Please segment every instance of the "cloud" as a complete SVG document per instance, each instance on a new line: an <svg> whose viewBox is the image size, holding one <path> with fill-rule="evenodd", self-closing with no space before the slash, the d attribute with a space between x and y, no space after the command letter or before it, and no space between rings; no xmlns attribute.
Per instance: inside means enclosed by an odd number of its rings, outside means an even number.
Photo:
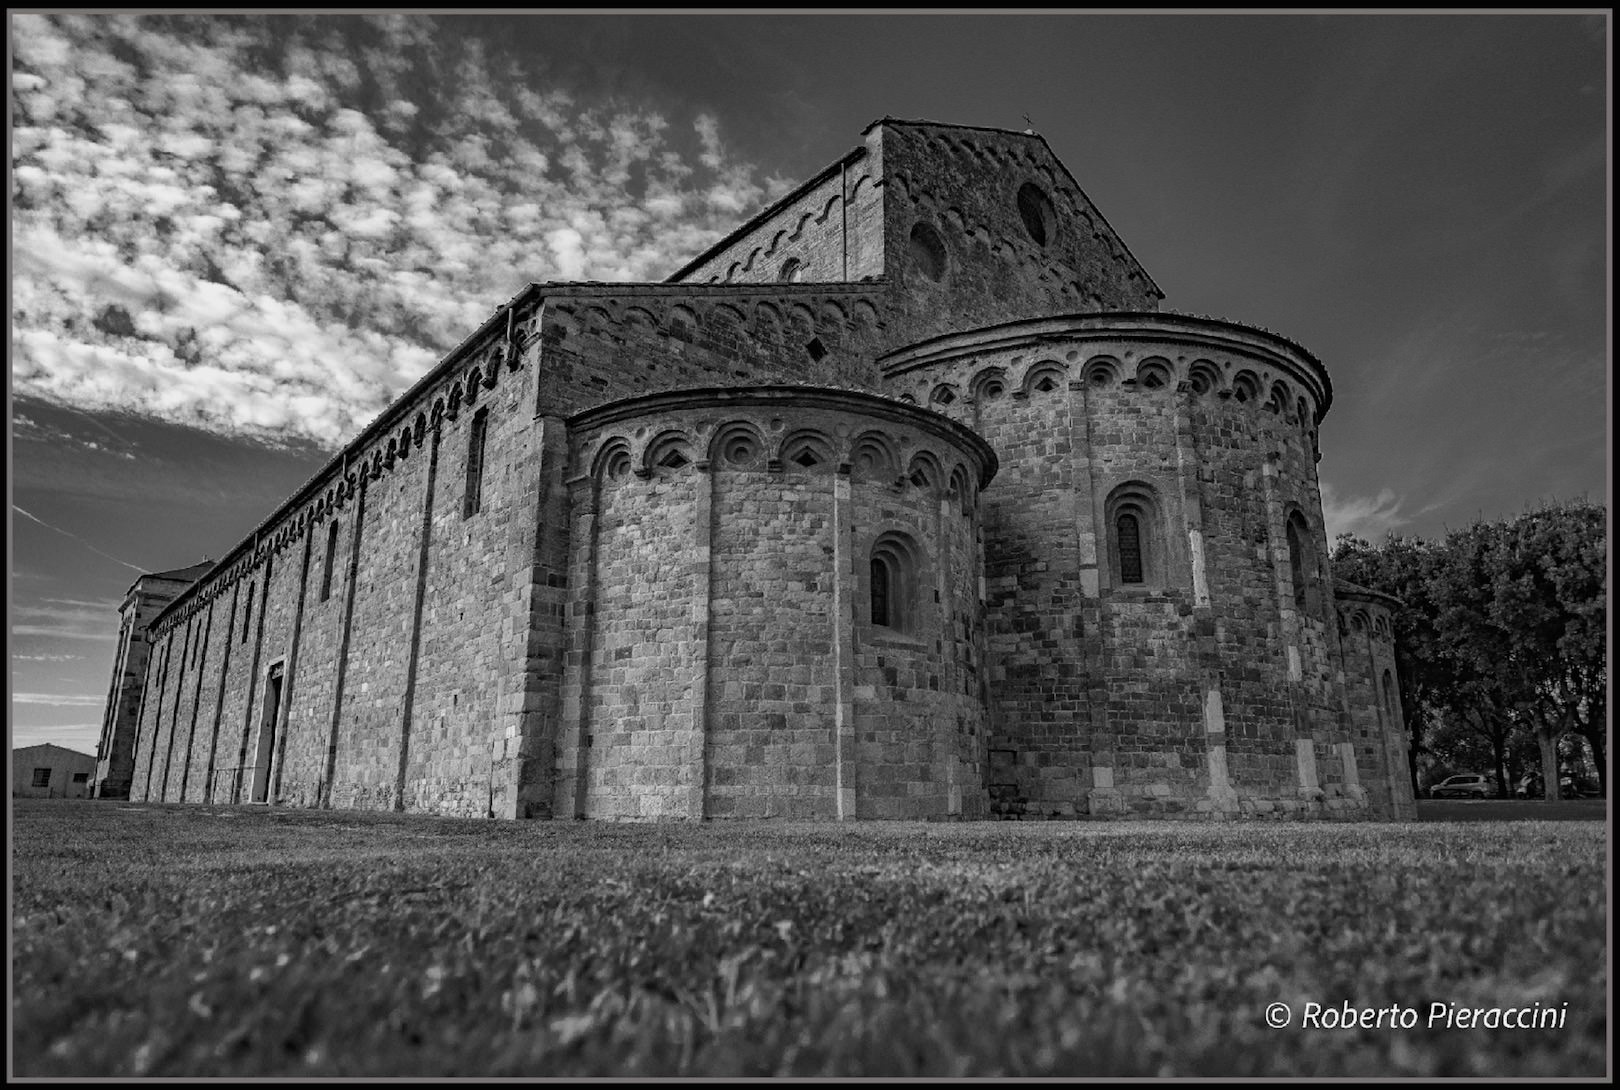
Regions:
<svg viewBox="0 0 1620 1090"><path fill-rule="evenodd" d="M98 697L78 695L66 695L24 692L15 692L12 697L13 704L24 704L63 707L102 707L106 702Z"/></svg>
<svg viewBox="0 0 1620 1090"><path fill-rule="evenodd" d="M14 636L33 636L113 642L117 637L116 631L100 632L85 631L66 625L13 625L11 631Z"/></svg>
<svg viewBox="0 0 1620 1090"><path fill-rule="evenodd" d="M88 756L94 756L101 727L99 723L77 723L60 725L14 724L12 730L12 745L14 749L35 745L49 743L76 750Z"/></svg>
<svg viewBox="0 0 1620 1090"><path fill-rule="evenodd" d="M1403 499L1387 488L1380 490L1376 496L1353 496L1339 497L1332 485L1324 481L1319 484L1327 539L1330 543L1341 534L1348 532L1373 542L1381 541L1388 532L1411 521L1401 513Z"/></svg>
<svg viewBox="0 0 1620 1090"><path fill-rule="evenodd" d="M13 19L13 382L16 393L90 411L120 410L220 433L336 446L357 432L526 282L553 279L656 280L688 260L779 187L730 155L715 117L700 113L681 127L647 103L582 100L571 88L548 85L517 51L460 36L425 16L314 20L17 15Z"/></svg>
<svg viewBox="0 0 1620 1090"><path fill-rule="evenodd" d="M11 634L86 640L116 640L120 629L116 602L102 603L70 599L44 598L37 604L13 603Z"/></svg>
<svg viewBox="0 0 1620 1090"><path fill-rule="evenodd" d="M96 453L108 455L127 461L137 460L136 446L102 427L105 436L99 439L73 433L48 423L37 421L24 412L14 408L12 418L12 435L14 440L43 442L55 447L72 446Z"/></svg>

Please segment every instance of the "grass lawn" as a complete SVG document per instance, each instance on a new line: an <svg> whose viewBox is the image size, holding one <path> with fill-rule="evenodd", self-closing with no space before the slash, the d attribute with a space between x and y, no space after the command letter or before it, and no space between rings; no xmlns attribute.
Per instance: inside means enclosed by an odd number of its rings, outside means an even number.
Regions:
<svg viewBox="0 0 1620 1090"><path fill-rule="evenodd" d="M1357 825L1084 823L635 825L483 822L385 814L13 799L13 1062L15 1076L460 1075L1602 1076L1607 1071L1605 824L1592 821ZM1563 1025L1536 1029L1431 1026L1431 1006L1558 1009ZM1415 1010L1413 1028L1302 1026L1312 1003L1338 1013L1345 1005ZM1285 1029L1266 1025L1272 1003L1292 1008Z"/></svg>

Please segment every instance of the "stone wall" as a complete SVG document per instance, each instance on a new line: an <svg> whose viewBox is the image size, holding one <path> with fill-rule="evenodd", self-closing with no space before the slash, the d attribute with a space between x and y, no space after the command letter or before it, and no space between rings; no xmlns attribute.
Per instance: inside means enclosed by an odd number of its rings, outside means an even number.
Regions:
<svg viewBox="0 0 1620 1090"><path fill-rule="evenodd" d="M997 450L1002 470L983 498L993 721L991 795L997 810L1010 815L1133 812L1157 815L1295 811L1331 815L1363 808L1362 765L1380 777L1388 765L1381 755L1348 751L1351 730L1315 472L1315 429L1331 395L1319 363L1282 338L1227 323L1168 315L1077 315L948 337L880 360L895 392L975 426ZM1140 583L1123 581L1115 517L1137 511L1145 570ZM1302 519L1304 608L1296 603L1286 519Z"/></svg>
<svg viewBox="0 0 1620 1090"><path fill-rule="evenodd" d="M982 656L974 496L994 465L982 442L928 413L868 396L805 388L769 387L745 391L709 390L637 399L578 416L573 422L575 532L568 613L569 648L556 810L592 817L915 817L983 813L984 714L977 665ZM871 557L896 547L894 614L873 620Z"/></svg>
<svg viewBox="0 0 1620 1090"><path fill-rule="evenodd" d="M511 619L526 615L535 521L533 491L520 481L533 458L535 383L523 355L536 356L539 343L532 314L520 325L464 347L390 410L158 620L161 660L150 677L138 759L137 797L384 807L414 805L482 816L492 810L492 769L502 700L521 671L529 630ZM477 419L483 420L481 510L467 510L468 464Z"/></svg>
<svg viewBox="0 0 1620 1090"><path fill-rule="evenodd" d="M785 282L796 265L798 282L840 282L881 278L884 272L883 225L883 165L881 132L869 130L863 145L788 194L669 278L672 284Z"/></svg>
<svg viewBox="0 0 1620 1090"><path fill-rule="evenodd" d="M1383 594L1341 582L1335 582L1336 604L1344 654L1344 681L1358 764L1374 771L1362 779L1372 811L1394 820L1415 821L1416 815L1408 751L1410 744L1400 702L1391 611L1396 603Z"/></svg>
<svg viewBox="0 0 1620 1090"><path fill-rule="evenodd" d="M886 190L884 270L890 286L889 315L892 346L916 343L934 336L1031 317L1079 311L1154 311L1163 295L1038 135L907 122L883 124L883 163Z"/></svg>
<svg viewBox="0 0 1620 1090"><path fill-rule="evenodd" d="M568 510L563 416L629 390L810 378L853 387L873 383L870 346L882 330L866 290L792 285L713 290L651 286L551 285L546 295L515 301L508 331L497 320L423 380L161 618L155 638L168 655L148 673L137 760L136 797L434 810L466 815L544 816L552 807L558 694L565 635L557 622L566 591ZM466 513L473 418L485 413L481 511ZM324 598L328 547L334 569Z"/></svg>

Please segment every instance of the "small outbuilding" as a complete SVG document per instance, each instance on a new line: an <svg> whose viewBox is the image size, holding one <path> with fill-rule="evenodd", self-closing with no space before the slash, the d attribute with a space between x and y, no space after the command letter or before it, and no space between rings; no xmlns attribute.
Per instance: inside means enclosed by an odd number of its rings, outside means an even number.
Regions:
<svg viewBox="0 0 1620 1090"><path fill-rule="evenodd" d="M89 796L89 782L96 765L96 757L68 748L49 743L13 749L13 797L60 798L84 798Z"/></svg>

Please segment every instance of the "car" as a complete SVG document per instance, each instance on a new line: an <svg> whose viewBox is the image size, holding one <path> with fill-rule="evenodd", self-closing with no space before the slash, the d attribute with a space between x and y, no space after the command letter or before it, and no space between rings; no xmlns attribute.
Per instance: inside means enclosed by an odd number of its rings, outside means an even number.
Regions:
<svg viewBox="0 0 1620 1090"><path fill-rule="evenodd" d="M1469 798L1484 798L1492 796L1496 793L1494 779L1485 774L1461 774L1452 776L1431 788L1430 793L1431 798L1446 798L1450 797Z"/></svg>

